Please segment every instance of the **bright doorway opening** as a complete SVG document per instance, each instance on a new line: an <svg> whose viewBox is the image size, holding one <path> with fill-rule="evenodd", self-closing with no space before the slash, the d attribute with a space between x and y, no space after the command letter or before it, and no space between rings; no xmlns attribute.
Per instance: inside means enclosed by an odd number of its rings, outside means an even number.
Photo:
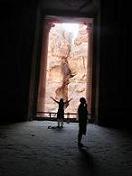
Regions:
<svg viewBox="0 0 132 176"><path fill-rule="evenodd" d="M42 47L41 56L40 73L38 94L37 107L37 117L55 117L57 111L58 105L49 97L54 97L58 102L62 98L65 100L72 98L72 100L69 105L65 110L66 117L68 113L68 118L76 118L76 115L80 97L86 97L87 100L89 113L91 113L92 88L92 59L93 61L92 52L93 27L93 19L88 19L84 18L80 19L79 18L75 19L67 19L58 17L54 18L50 17L45 20L43 33Z"/></svg>

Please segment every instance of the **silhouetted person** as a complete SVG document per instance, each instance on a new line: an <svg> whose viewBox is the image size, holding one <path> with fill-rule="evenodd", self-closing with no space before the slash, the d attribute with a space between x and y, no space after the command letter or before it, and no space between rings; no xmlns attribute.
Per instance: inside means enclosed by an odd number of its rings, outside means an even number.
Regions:
<svg viewBox="0 0 132 176"><path fill-rule="evenodd" d="M84 135L86 135L87 122L88 118L88 113L86 99L83 97L81 97L80 100L80 104L78 108L78 118L79 124L78 139L78 146L80 146L80 147L84 145L81 143L82 137Z"/></svg>
<svg viewBox="0 0 132 176"><path fill-rule="evenodd" d="M51 98L57 103L58 103L59 107L58 108L57 117L58 127L62 127L63 127L64 113L64 109L66 105L66 108L69 104L69 103L72 99L69 100L64 102L63 98L60 99L60 101L55 100L52 96ZM62 126L60 126L60 125L61 125Z"/></svg>

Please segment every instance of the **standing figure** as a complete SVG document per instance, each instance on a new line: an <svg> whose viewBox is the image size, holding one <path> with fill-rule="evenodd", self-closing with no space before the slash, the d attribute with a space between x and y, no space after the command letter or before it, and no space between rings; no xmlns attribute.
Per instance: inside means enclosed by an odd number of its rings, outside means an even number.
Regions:
<svg viewBox="0 0 132 176"><path fill-rule="evenodd" d="M57 103L58 103L59 107L58 108L57 117L58 127L62 127L63 129L64 112L64 108L66 105L66 108L69 104L69 103L72 99L69 100L64 102L63 98L60 99L60 101L55 100L52 96L51 98Z"/></svg>
<svg viewBox="0 0 132 176"><path fill-rule="evenodd" d="M86 130L87 127L88 113L86 99L83 97L81 97L80 100L80 104L78 108L78 118L79 124L78 139L78 145L79 147L83 146L82 142L81 144L82 136L87 134L86 133L87 128Z"/></svg>

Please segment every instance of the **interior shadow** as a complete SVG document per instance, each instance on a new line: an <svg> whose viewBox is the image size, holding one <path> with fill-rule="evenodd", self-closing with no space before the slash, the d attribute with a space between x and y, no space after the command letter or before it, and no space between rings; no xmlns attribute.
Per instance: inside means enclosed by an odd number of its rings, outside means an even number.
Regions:
<svg viewBox="0 0 132 176"><path fill-rule="evenodd" d="M81 154L80 159L82 165L81 169L82 168L80 171L82 175L87 175L88 173L89 176L93 175L91 176L95 176L97 173L96 174L95 164L93 158L93 157L88 151L88 147L78 147L78 149L80 153Z"/></svg>
<svg viewBox="0 0 132 176"><path fill-rule="evenodd" d="M53 126L48 126L48 129L63 129L63 127Z"/></svg>
<svg viewBox="0 0 132 176"><path fill-rule="evenodd" d="M87 163L90 168L93 168L93 158L91 154L87 151L88 149L88 147L83 148L85 147L78 147L79 150L81 154L82 160L83 161Z"/></svg>

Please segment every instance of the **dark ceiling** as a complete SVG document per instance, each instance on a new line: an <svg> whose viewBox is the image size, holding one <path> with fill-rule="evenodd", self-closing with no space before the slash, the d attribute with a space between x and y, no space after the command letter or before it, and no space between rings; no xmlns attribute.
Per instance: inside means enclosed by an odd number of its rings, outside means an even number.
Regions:
<svg viewBox="0 0 132 176"><path fill-rule="evenodd" d="M67 10L71 10L83 12L87 12L88 10L91 11L95 11L97 9L98 3L97 5L97 0L62 0L64 1L60 0L52 0L44 1L46 0L41 0L41 7L44 9L56 9Z"/></svg>

